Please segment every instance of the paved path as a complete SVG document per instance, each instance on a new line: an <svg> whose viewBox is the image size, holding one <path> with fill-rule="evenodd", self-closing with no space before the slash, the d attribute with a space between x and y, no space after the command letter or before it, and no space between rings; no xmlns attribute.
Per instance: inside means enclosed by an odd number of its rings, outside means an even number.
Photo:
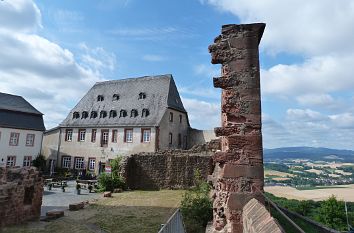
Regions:
<svg viewBox="0 0 354 233"><path fill-rule="evenodd" d="M45 216L45 215L47 211L55 209L60 210L64 210L68 209L69 204L95 199L99 198L103 194L95 193L91 193L86 189L81 189L81 194L77 196L76 189L76 182L74 181L68 181L68 187L65 188L65 192L62 192L62 189L58 187L59 188L53 188L49 191L47 187L44 187L44 193L42 203L41 212L41 216Z"/></svg>

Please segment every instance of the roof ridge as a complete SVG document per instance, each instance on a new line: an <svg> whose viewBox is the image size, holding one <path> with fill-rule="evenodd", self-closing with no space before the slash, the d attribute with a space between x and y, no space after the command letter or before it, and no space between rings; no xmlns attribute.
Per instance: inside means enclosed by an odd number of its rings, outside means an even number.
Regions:
<svg viewBox="0 0 354 233"><path fill-rule="evenodd" d="M161 75L155 75L145 76L135 77L119 79L114 80L110 80L98 82L95 83L95 85L100 85L104 84L115 83L129 81L134 81L143 79L144 80L156 79L163 78L172 78L172 74L163 74Z"/></svg>

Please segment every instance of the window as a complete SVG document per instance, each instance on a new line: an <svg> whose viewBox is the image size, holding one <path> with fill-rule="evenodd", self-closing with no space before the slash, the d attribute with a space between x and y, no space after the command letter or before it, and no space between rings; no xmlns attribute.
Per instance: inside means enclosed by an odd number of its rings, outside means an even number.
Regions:
<svg viewBox="0 0 354 233"><path fill-rule="evenodd" d="M142 117L146 117L150 115L148 114L150 114L148 109L143 109L142 112Z"/></svg>
<svg viewBox="0 0 354 233"><path fill-rule="evenodd" d="M18 145L19 137L19 133L14 133L13 131L10 135L10 139L9 144L11 146L16 146Z"/></svg>
<svg viewBox="0 0 354 233"><path fill-rule="evenodd" d="M179 123L182 123L182 115L180 113L179 118Z"/></svg>
<svg viewBox="0 0 354 233"><path fill-rule="evenodd" d="M78 137L78 141L82 141L81 142L85 141L86 130L84 129L79 129Z"/></svg>
<svg viewBox="0 0 354 233"><path fill-rule="evenodd" d="M91 118L96 118L97 116L97 112L96 111L92 111L90 117Z"/></svg>
<svg viewBox="0 0 354 233"><path fill-rule="evenodd" d="M7 156L7 161L6 166L8 167L12 167L16 165L16 156Z"/></svg>
<svg viewBox="0 0 354 233"><path fill-rule="evenodd" d="M178 146L180 147L182 144L182 138L181 134L178 134Z"/></svg>
<svg viewBox="0 0 354 233"><path fill-rule="evenodd" d="M82 114L82 115L81 119L85 119L88 118L88 112L87 111L83 111Z"/></svg>
<svg viewBox="0 0 354 233"><path fill-rule="evenodd" d="M172 122L173 122L173 113L171 111L169 114L169 121Z"/></svg>
<svg viewBox="0 0 354 233"><path fill-rule="evenodd" d="M142 129L142 142L150 142L151 138L151 130L149 129Z"/></svg>
<svg viewBox="0 0 354 233"><path fill-rule="evenodd" d="M23 167L27 167L31 166L32 158L32 156L24 156L23 163Z"/></svg>
<svg viewBox="0 0 354 233"><path fill-rule="evenodd" d="M72 129L66 129L66 132L65 141L72 141L72 137L73 131Z"/></svg>
<svg viewBox="0 0 354 233"><path fill-rule="evenodd" d="M96 142L96 136L97 130L96 129L92 129L91 138L91 142Z"/></svg>
<svg viewBox="0 0 354 233"><path fill-rule="evenodd" d="M27 134L26 139L26 146L34 146L34 144L35 134Z"/></svg>
<svg viewBox="0 0 354 233"><path fill-rule="evenodd" d="M82 157L75 157L75 169L83 169L84 167L84 158Z"/></svg>
<svg viewBox="0 0 354 233"><path fill-rule="evenodd" d="M74 112L73 115L73 119L77 119L81 117L80 116L79 112Z"/></svg>
<svg viewBox="0 0 354 233"><path fill-rule="evenodd" d="M120 97L118 94L114 94L112 100L114 101L118 101Z"/></svg>
<svg viewBox="0 0 354 233"><path fill-rule="evenodd" d="M140 93L139 94L139 99L145 99L146 98L146 94L142 92Z"/></svg>
<svg viewBox="0 0 354 233"><path fill-rule="evenodd" d="M63 156L62 159L62 168L71 168L71 157L69 156Z"/></svg>
<svg viewBox="0 0 354 233"><path fill-rule="evenodd" d="M129 143L133 142L133 129L125 129L124 143L125 142L129 142Z"/></svg>
<svg viewBox="0 0 354 233"><path fill-rule="evenodd" d="M117 130L112 130L112 142L115 142L116 144L117 140Z"/></svg>
<svg viewBox="0 0 354 233"><path fill-rule="evenodd" d="M127 115L127 111L125 110L121 110L120 113L120 117L126 117Z"/></svg>
<svg viewBox="0 0 354 233"><path fill-rule="evenodd" d="M109 131L110 130L101 130L101 147L106 146L108 145Z"/></svg>
<svg viewBox="0 0 354 233"><path fill-rule="evenodd" d="M134 117L134 118L138 116L138 111L136 109L132 109L131 112L131 116L129 117Z"/></svg>
<svg viewBox="0 0 354 233"><path fill-rule="evenodd" d="M105 111L101 111L100 114L100 118L105 118L107 116L107 112Z"/></svg>
<svg viewBox="0 0 354 233"><path fill-rule="evenodd" d="M96 159L94 158L89 158L88 166L89 170L95 170L95 165Z"/></svg>
<svg viewBox="0 0 354 233"><path fill-rule="evenodd" d="M173 138L172 133L169 133L169 144L171 145L173 141Z"/></svg>
<svg viewBox="0 0 354 233"><path fill-rule="evenodd" d="M104 100L104 96L102 95L98 95L97 100L98 101L103 101Z"/></svg>
<svg viewBox="0 0 354 233"><path fill-rule="evenodd" d="M109 118L115 118L117 115L117 111L115 110L111 110L109 116Z"/></svg>

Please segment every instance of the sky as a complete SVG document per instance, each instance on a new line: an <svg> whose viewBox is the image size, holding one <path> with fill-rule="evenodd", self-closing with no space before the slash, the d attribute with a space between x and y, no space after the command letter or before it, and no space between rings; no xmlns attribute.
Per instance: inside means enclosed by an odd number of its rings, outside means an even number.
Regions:
<svg viewBox="0 0 354 233"><path fill-rule="evenodd" d="M220 125L220 90L213 87L211 78L220 75L220 65L212 65L207 48L220 33L222 24L263 22L267 24L260 47L263 136L263 147L268 148L291 146L306 146L354 149L354 29L354 0L251 0L180 0L176 1L156 0L75 0L48 1L44 0L1 0L0 5L0 92L21 95L44 114L46 129L57 126L95 82L151 75L172 74L175 80L193 128L212 129Z"/></svg>

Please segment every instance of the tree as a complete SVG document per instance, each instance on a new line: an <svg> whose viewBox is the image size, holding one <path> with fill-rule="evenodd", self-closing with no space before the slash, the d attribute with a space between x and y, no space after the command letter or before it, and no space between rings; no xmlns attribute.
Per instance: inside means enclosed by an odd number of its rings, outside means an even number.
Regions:
<svg viewBox="0 0 354 233"><path fill-rule="evenodd" d="M344 229L345 230L346 223L345 222L345 211L344 202L342 201L338 201L334 195L333 194L330 198L322 202L319 210L318 221L323 223L328 226L335 229L340 230Z"/></svg>
<svg viewBox="0 0 354 233"><path fill-rule="evenodd" d="M40 171L45 171L46 167L46 160L44 156L40 154L32 161L33 166L38 167L36 168Z"/></svg>

